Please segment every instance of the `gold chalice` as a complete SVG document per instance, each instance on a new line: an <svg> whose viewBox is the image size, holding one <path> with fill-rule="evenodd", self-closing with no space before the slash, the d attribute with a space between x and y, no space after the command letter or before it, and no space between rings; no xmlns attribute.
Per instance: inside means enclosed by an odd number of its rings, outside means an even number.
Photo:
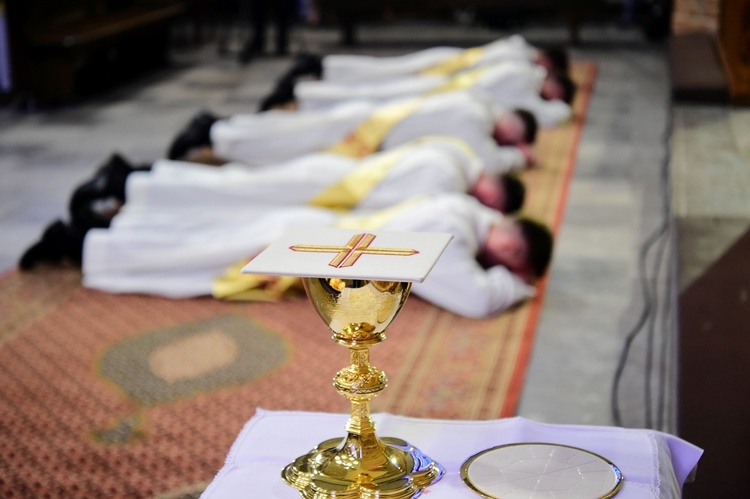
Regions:
<svg viewBox="0 0 750 499"><path fill-rule="evenodd" d="M385 339L385 330L398 314L407 299L412 283L424 280L452 237L449 233L363 232L359 229L298 227L287 232L243 268L243 273L302 276L306 292L318 313L331 330L334 342L349 348L350 364L335 375L333 382L335 389L351 401L351 415L346 425L346 436L325 441L284 468L281 476L290 485L298 489L302 497L309 499L397 499L418 497L424 489L441 478L445 471L441 466L402 439L377 437L370 411L370 400L384 390L387 384L385 373L369 364L369 349Z"/></svg>
<svg viewBox="0 0 750 499"><path fill-rule="evenodd" d="M349 348L350 364L335 375L333 382L335 389L351 401L351 415L346 426L347 436L325 441L284 468L282 476L287 483L300 491L301 496L309 499L338 498L366 499L418 497L424 488L439 480L444 472L442 467L405 441L397 438L377 437L370 413L370 400L384 390L387 384L386 374L369 363L369 348L385 340L385 330L397 315L405 302L411 288L411 282L382 281L332 278L306 277L303 281L306 292L321 317L333 332L332 340Z"/></svg>

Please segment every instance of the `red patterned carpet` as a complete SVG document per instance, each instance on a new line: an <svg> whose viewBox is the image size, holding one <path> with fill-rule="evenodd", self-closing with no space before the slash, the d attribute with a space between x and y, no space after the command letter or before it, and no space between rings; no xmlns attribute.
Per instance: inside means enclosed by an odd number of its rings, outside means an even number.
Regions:
<svg viewBox="0 0 750 499"><path fill-rule="evenodd" d="M329 340L330 335L304 296L279 303L230 303L210 299L172 300L135 295L113 295L82 289L76 269L42 269L30 274L9 273L0 282L0 494L4 497L108 497L194 497L211 480L245 421L253 415L255 408L347 412L349 404L330 387L333 374L348 363L348 351ZM372 349L372 363L389 374L389 387L373 403L373 411L437 418L488 419L513 415L518 401L544 292L544 282L536 299L496 318L477 320L461 318L411 297L389 331L388 341ZM575 63L572 72L579 85L573 121L542 133L537 147L540 168L523 174L529 193L526 212L558 228L596 71L590 63Z"/></svg>

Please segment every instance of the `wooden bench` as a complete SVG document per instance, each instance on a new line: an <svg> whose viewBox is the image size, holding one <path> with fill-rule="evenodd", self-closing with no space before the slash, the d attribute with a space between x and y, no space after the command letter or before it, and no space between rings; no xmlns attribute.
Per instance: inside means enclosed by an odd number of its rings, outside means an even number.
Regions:
<svg viewBox="0 0 750 499"><path fill-rule="evenodd" d="M83 96L110 86L141 71L165 63L171 23L184 13L184 2L175 0L78 0L55 6L48 0L25 0L25 6L7 11L11 29L12 55L15 90L40 101L64 101Z"/></svg>

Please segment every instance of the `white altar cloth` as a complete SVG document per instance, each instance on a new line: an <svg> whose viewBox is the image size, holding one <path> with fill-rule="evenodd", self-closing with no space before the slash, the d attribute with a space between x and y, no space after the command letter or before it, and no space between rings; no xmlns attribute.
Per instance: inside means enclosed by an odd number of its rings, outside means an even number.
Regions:
<svg viewBox="0 0 750 499"><path fill-rule="evenodd" d="M695 468L703 450L672 435L656 431L590 426L542 424L518 417L497 420L471 421L419 419L381 413L373 415L378 436L392 436L406 440L443 466L446 472L443 478L425 491L423 497L431 499L455 499L480 497L465 485L460 476L460 467L466 459L480 451L503 444L526 442L545 442L579 447L604 457L620 468L624 477L623 486L615 499L648 498L680 498L682 485ZM268 411L259 408L246 424L229 451L225 464L202 495L202 499L277 498L299 499L299 492L282 481L281 470L299 456L305 454L323 440L345 435L344 426L349 416L344 414L286 411Z"/></svg>

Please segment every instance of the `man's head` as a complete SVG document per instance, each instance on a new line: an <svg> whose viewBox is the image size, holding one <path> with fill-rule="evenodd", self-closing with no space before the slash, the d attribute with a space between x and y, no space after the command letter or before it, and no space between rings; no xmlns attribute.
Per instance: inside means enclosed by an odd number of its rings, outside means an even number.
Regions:
<svg viewBox="0 0 750 499"><path fill-rule="evenodd" d="M525 196L525 186L516 176L508 174L500 175L484 174L481 175L469 193L476 198L484 205L497 210L505 214L515 213L519 210L523 204Z"/></svg>
<svg viewBox="0 0 750 499"><path fill-rule="evenodd" d="M522 109L514 109L502 112L495 120L493 135L496 141L500 145L504 145L531 144L535 141L538 128L538 123L533 114L526 110Z"/></svg>
<svg viewBox="0 0 750 499"><path fill-rule="evenodd" d="M535 62L543 67L551 74L568 74L569 70L569 58L567 52L562 47L550 47L539 49L536 56Z"/></svg>
<svg viewBox="0 0 750 499"><path fill-rule="evenodd" d="M501 265L529 283L545 274L551 260L553 245L553 237L551 231L544 225L526 218L506 219L493 225L488 234L477 257L480 263L487 268L497 265Z"/></svg>
<svg viewBox="0 0 750 499"><path fill-rule="evenodd" d="M548 73L542 85L540 92L541 97L546 100L562 100L569 105L572 101L576 91L576 85L567 75L553 74Z"/></svg>

